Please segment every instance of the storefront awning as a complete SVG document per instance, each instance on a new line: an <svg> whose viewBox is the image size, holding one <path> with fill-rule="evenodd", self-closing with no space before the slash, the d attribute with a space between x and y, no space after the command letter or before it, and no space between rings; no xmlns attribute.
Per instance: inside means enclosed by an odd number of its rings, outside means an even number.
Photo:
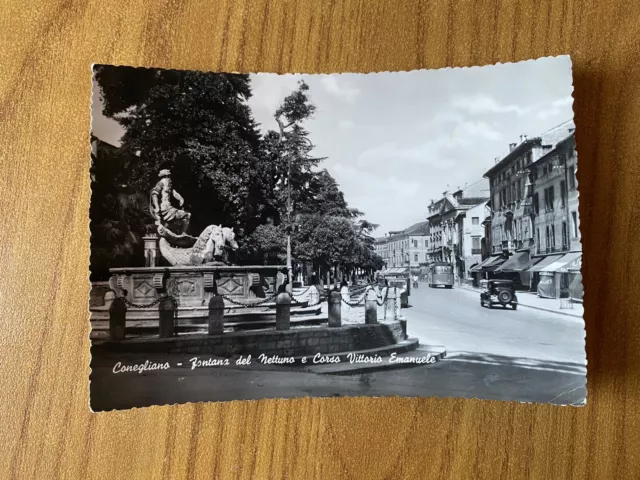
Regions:
<svg viewBox="0 0 640 480"><path fill-rule="evenodd" d="M540 271L545 272L555 272L566 273L569 271L569 267L577 262L581 261L582 252L571 252L562 256L556 260L554 262L543 267Z"/></svg>
<svg viewBox="0 0 640 480"><path fill-rule="evenodd" d="M530 268L529 271L534 272L541 272L546 267L562 257L562 255L549 255L544 257L535 265Z"/></svg>
<svg viewBox="0 0 640 480"><path fill-rule="evenodd" d="M522 252L517 252L513 255L495 270L496 273L501 272L520 272L526 270L531 265L529 253L527 250Z"/></svg>
<svg viewBox="0 0 640 480"><path fill-rule="evenodd" d="M500 255L489 257L488 261L483 262L483 263L478 271L483 272L493 272L497 268L503 264L508 259Z"/></svg>
<svg viewBox="0 0 640 480"><path fill-rule="evenodd" d="M481 262L473 266L469 271L472 272L479 272L484 265L492 261L493 261L494 257L489 257L487 258Z"/></svg>
<svg viewBox="0 0 640 480"><path fill-rule="evenodd" d="M480 263L476 265L470 269L471 272L475 272L488 271L482 269L493 264L497 261L503 258L501 255L495 255L497 256L493 256L489 257Z"/></svg>
<svg viewBox="0 0 640 480"><path fill-rule="evenodd" d="M383 275L397 275L404 274L408 273L408 268L406 267L392 267L383 272Z"/></svg>

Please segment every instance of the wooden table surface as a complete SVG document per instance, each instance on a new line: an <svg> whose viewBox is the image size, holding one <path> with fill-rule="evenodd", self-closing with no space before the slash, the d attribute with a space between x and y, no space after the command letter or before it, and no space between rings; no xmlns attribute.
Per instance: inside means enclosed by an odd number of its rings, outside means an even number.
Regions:
<svg viewBox="0 0 640 480"><path fill-rule="evenodd" d="M396 479L565 478L618 479L640 478L640 296L638 292L640 179L640 9L638 1L573 0L434 0L430 1L244 0L209 1L153 0L106 1L93 0L0 1L0 381L0 479L126 479L159 478L323 479L346 478ZM249 72L362 72L490 64L568 53L573 56L585 282L589 395L587 408L580 408L455 399L312 399L192 404L93 414L88 410L89 324L88 320L90 64L103 63Z"/></svg>

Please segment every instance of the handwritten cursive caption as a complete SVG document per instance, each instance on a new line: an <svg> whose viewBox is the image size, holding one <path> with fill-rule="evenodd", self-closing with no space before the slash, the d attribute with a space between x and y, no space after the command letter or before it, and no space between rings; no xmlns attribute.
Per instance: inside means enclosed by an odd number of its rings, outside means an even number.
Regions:
<svg viewBox="0 0 640 480"><path fill-rule="evenodd" d="M311 364L315 365L348 363L349 364L432 364L436 362L436 358L430 354L423 356L408 356L402 357L394 352L388 357L382 357L378 355L369 355L350 353L345 356L316 354L312 356L297 357L261 354L254 359L251 355L242 355L237 358L214 358L194 357L185 362L153 362L147 359L143 363L129 364L118 362L114 365L112 370L113 374L128 373L136 373L141 374L149 372L168 370L172 368L188 368L192 370L201 368L224 367L236 366L243 367L255 364L266 365L276 365Z"/></svg>

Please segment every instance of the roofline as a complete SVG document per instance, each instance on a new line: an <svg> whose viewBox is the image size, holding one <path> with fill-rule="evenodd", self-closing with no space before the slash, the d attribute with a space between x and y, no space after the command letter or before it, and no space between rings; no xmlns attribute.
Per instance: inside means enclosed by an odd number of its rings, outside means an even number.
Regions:
<svg viewBox="0 0 640 480"><path fill-rule="evenodd" d="M515 157L518 156L529 148L536 144L540 145L542 141L541 137L533 137L535 138L528 139L519 144L497 163L488 170L487 170L483 176L483 178L490 178L491 174L505 166L511 160Z"/></svg>

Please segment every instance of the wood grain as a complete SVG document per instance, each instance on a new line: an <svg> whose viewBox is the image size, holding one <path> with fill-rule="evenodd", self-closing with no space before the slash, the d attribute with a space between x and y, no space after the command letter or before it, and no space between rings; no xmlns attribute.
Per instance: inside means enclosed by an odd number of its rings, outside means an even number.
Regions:
<svg viewBox="0 0 640 480"><path fill-rule="evenodd" d="M242 0L18 1L0 1L0 194L0 419L0 478L140 479L145 478L334 479L461 478L612 479L640 478L640 284L637 280L640 263L638 208L640 195L640 3L633 1L572 0L294 1ZM566 53L573 55L582 229L586 291L589 405L581 408L448 399L314 399L196 404L94 414L88 410L89 328L87 308L88 282L89 132L90 66L92 62L207 70L293 72L361 72L489 64Z"/></svg>

